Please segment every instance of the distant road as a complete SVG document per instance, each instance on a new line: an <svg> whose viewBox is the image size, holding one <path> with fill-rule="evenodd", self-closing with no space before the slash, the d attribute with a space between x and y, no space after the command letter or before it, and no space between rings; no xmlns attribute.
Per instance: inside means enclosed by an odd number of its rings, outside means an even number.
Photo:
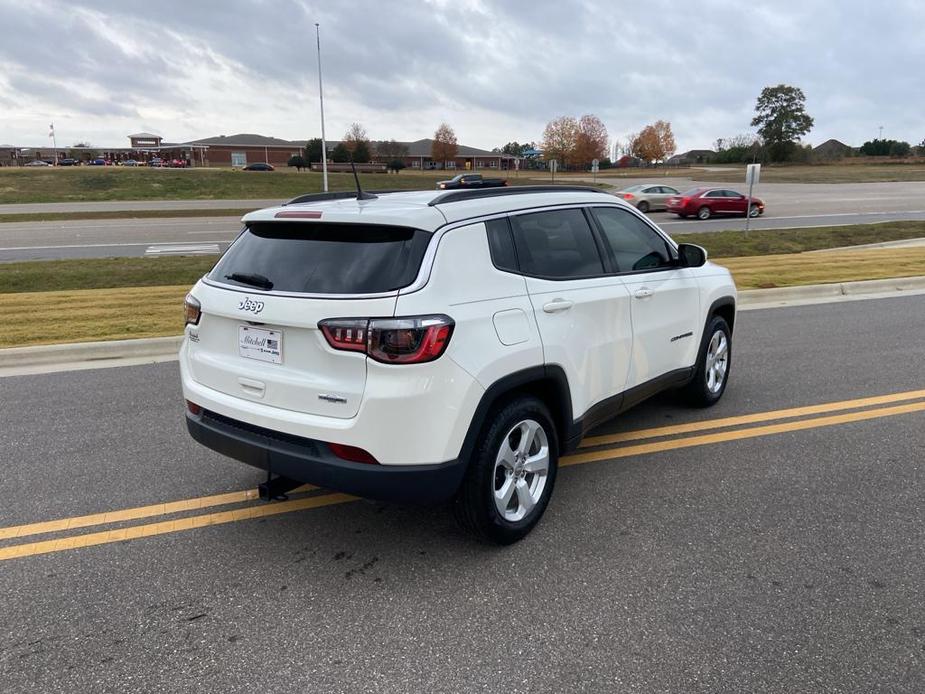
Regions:
<svg viewBox="0 0 925 694"><path fill-rule="evenodd" d="M772 229L801 228L878 223L893 221L925 220L925 204L921 210L868 213L838 213L815 215L765 216L751 219L750 229ZM703 222L693 218L681 219L672 214L662 213L654 213L649 216L657 224L670 234L701 232L711 232L744 229L746 220L742 217L716 218Z"/></svg>
<svg viewBox="0 0 925 694"><path fill-rule="evenodd" d="M240 217L223 217L79 220L67 222L33 222L0 224L0 262L76 258L119 257L138 257L147 255L220 253L236 237L241 228Z"/></svg>
<svg viewBox="0 0 925 694"><path fill-rule="evenodd" d="M157 200L123 201L73 202L14 204L0 204L0 215L7 214L87 212L98 212L158 210L256 209L277 205L284 201L279 199L247 199L245 200Z"/></svg>
<svg viewBox="0 0 925 694"><path fill-rule="evenodd" d="M195 253L220 253L240 230L239 217L217 217L81 220L44 222L0 223L0 262L68 258L115 257ZM843 225L901 220L925 220L925 182L830 184L762 184L755 194L768 204L765 216L751 221L753 229L770 229ZM47 212L161 209L220 209L270 206L279 200L198 200L194 201L153 201L74 203L58 203L42 205L0 205L0 215L14 207L19 212ZM702 222L692 219L683 220L665 213L653 213L650 218L673 234L744 228L744 218L722 218ZM651 180L683 189L691 184L690 180L664 178ZM741 186L730 184L716 185L742 190ZM610 179L609 183L619 185L624 182Z"/></svg>
<svg viewBox="0 0 925 694"><path fill-rule="evenodd" d="M164 255L215 254L223 252L240 231L241 226L239 217L206 217L202 218L160 218L125 220L76 220L72 222L37 222L0 224L0 262L76 258L133 257ZM772 229L845 225L900 220L925 220L925 205L920 210L867 213L837 213L810 215L765 216L751 220L752 229ZM707 221L678 218L663 212L650 214L650 218L670 234L732 230L744 228L745 220L741 217L712 219Z"/></svg>

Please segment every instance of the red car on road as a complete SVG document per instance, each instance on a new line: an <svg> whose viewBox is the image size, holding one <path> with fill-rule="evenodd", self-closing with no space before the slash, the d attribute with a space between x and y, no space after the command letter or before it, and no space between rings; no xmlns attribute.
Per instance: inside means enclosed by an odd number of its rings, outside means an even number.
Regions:
<svg viewBox="0 0 925 694"><path fill-rule="evenodd" d="M746 216L748 207L748 197L730 189L718 188L695 188L667 199L667 211L676 214L680 217L695 216L699 219L704 220L716 215L737 215ZM751 207L748 213L752 218L763 214L765 206L762 200L751 197Z"/></svg>

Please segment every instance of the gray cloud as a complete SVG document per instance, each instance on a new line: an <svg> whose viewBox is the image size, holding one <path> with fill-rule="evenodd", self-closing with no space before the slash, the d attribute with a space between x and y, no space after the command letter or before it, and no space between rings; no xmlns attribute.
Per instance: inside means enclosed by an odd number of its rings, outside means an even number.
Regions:
<svg viewBox="0 0 925 694"><path fill-rule="evenodd" d="M593 0L574 2L503 0L415 2L248 0L95 0L29 3L0 0L0 26L5 27L0 56L9 88L56 111L94 118L94 128L120 142L131 119L167 130L167 137L191 137L238 130L262 130L286 137L311 136L317 126L314 22L321 22L329 130L336 137L351 120L363 120L372 137L428 137L441 118L453 124L462 142L489 147L513 139L539 139L545 121L562 114L597 113L616 138L660 117L672 121L681 147L708 146L714 139L748 131L755 99L763 86L785 82L803 87L817 126L808 138L816 142L833 136L857 145L884 124L886 135L918 142L925 136L925 91L923 87L925 4L900 0L885 7L859 2L831 3L824 0L678 3L656 0L642 5ZM9 127L14 135L31 127L12 110Z"/></svg>

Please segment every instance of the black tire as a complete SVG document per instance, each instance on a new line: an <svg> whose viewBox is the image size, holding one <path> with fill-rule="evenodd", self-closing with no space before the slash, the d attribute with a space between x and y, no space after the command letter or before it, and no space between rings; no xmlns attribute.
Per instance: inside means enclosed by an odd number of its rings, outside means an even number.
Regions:
<svg viewBox="0 0 925 694"><path fill-rule="evenodd" d="M519 396L501 405L490 414L468 466L465 478L454 501L455 516L462 526L484 540L503 545L511 544L524 538L540 520L548 504L555 482L558 464L558 445L557 434L547 407L539 399L528 396ZM543 487L532 509L519 520L510 520L502 515L494 498L500 483L502 490L511 474L496 463L503 445L511 446L511 435L518 436L514 431L515 426L526 421L534 422L542 428L548 451L548 466ZM528 473L523 479L528 488L540 479ZM510 500L520 508L519 494L514 493Z"/></svg>
<svg viewBox="0 0 925 694"><path fill-rule="evenodd" d="M644 213L648 213L650 207L647 201L643 200L638 203L637 208L640 212Z"/></svg>
<svg viewBox="0 0 925 694"><path fill-rule="evenodd" d="M720 400L727 386L731 369L732 345L732 335L726 320L719 316L713 316L708 322L704 332L693 377L683 391L684 397L690 405L697 407L710 407ZM725 361L721 383L718 388L715 387L716 371L711 374L708 368L708 360L712 341L718 333L722 334L725 340Z"/></svg>
<svg viewBox="0 0 925 694"><path fill-rule="evenodd" d="M699 208L697 214L697 218L704 221L709 219L712 214L711 209L707 206L703 206Z"/></svg>
<svg viewBox="0 0 925 694"><path fill-rule="evenodd" d="M758 217L761 213L761 209L756 206L752 206L749 211L749 216L753 218L754 218Z"/></svg>

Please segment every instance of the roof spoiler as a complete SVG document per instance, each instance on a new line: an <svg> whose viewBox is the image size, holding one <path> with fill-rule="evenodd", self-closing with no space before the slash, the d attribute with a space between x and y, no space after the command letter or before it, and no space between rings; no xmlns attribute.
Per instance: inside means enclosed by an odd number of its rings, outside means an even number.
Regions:
<svg viewBox="0 0 925 694"><path fill-rule="evenodd" d="M327 192L303 194L281 204L284 206L294 204L335 200L352 199L357 199L357 191L338 191L336 192ZM383 190L369 191L369 194L379 195L392 193L405 192L410 192L407 190L391 189L389 190Z"/></svg>

